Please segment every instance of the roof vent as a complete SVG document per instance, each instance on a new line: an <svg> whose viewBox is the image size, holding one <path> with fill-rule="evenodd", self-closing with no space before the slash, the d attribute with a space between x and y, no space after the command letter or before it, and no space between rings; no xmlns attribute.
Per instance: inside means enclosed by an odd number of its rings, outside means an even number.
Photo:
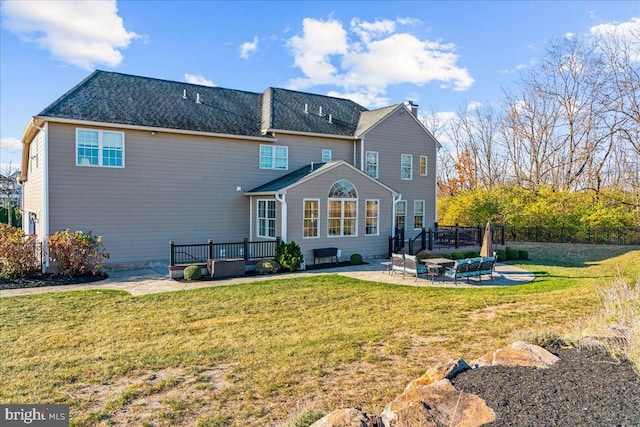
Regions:
<svg viewBox="0 0 640 427"><path fill-rule="evenodd" d="M304 113L307 114L308 114L308 105L309 104L305 103L304 108Z"/></svg>
<svg viewBox="0 0 640 427"><path fill-rule="evenodd" d="M319 109L319 116L322 116L323 114L322 110L322 106L320 106Z"/></svg>
<svg viewBox="0 0 640 427"><path fill-rule="evenodd" d="M200 95L201 94L197 93L196 102L197 104L201 104L202 103L201 100Z"/></svg>
<svg viewBox="0 0 640 427"><path fill-rule="evenodd" d="M328 116L328 121L329 123L333 123L332 120L332 116L330 113Z"/></svg>
<svg viewBox="0 0 640 427"><path fill-rule="evenodd" d="M183 99L187 99L187 93L186 89L183 89Z"/></svg>

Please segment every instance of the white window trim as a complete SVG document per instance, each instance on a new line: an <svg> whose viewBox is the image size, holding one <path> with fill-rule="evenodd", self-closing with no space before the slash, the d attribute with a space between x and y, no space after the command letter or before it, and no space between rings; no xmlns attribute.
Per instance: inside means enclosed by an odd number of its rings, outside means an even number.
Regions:
<svg viewBox="0 0 640 427"><path fill-rule="evenodd" d="M259 153L259 168L265 170L288 170L288 146L273 145L265 144L260 144ZM284 148L286 152L286 163L284 168L275 168L276 160L275 154L277 148ZM272 150L271 153L271 167L263 167L261 162L262 152L262 147L267 147Z"/></svg>
<svg viewBox="0 0 640 427"><path fill-rule="evenodd" d="M331 162L332 160L332 150L330 149L322 149L322 162ZM325 160L325 154L328 153L328 160Z"/></svg>
<svg viewBox="0 0 640 427"><path fill-rule="evenodd" d="M420 163L419 168L420 166L420 171L419 171L421 176L427 176L428 174L428 156L424 155L420 156ZM425 160L425 172L423 175L422 170L422 161L423 157Z"/></svg>
<svg viewBox="0 0 640 427"><path fill-rule="evenodd" d="M358 198L329 198L327 201L327 238L347 238L358 237ZM355 202L356 206L355 207L356 216L355 217L355 234L351 235L344 235L344 222L345 218L344 213L344 202L346 201ZM329 205L331 201L337 201L341 202L340 230L340 235L330 235L329 230L330 232L330 209Z"/></svg>
<svg viewBox="0 0 640 427"><path fill-rule="evenodd" d="M412 180L413 176L413 155L409 154L401 154L401 163L400 167L401 173L401 180ZM403 176L403 157L408 156L410 160L409 174L408 178Z"/></svg>
<svg viewBox="0 0 640 427"><path fill-rule="evenodd" d="M117 168L125 168L125 133L121 131L106 130L102 129L80 128L76 128L75 137L75 150L74 154L75 158L75 165L80 167L84 167ZM78 135L79 131L83 131L98 132L98 165L82 164L78 164ZM103 165L103 136L104 132L115 133L122 135L122 166Z"/></svg>
<svg viewBox="0 0 640 427"><path fill-rule="evenodd" d="M269 239L275 240L277 232L277 205L275 199L256 199L256 236L260 238ZM260 217L260 207L259 209L260 202L267 202L265 203L274 202L274 218L272 219L267 217L265 218ZM275 222L274 229L274 236L264 235L260 234L260 219L264 219L267 221L272 220ZM268 221L265 230L268 234L269 227L268 226Z"/></svg>
<svg viewBox="0 0 640 427"><path fill-rule="evenodd" d="M321 220L320 222L321 214L321 208L320 199L314 199L308 198L310 199L303 199L303 208L302 215L303 219L302 224L302 233L303 239L320 239L320 228ZM317 220L317 236L305 236L305 220L307 219L305 216L305 205L307 201L313 201L317 202L318 213Z"/></svg>
<svg viewBox="0 0 640 427"><path fill-rule="evenodd" d="M368 199L366 200L365 201L365 236L379 236L380 234L380 203L379 199ZM374 217L371 217L367 216L367 206L368 202L375 202L377 205L377 215ZM367 233L367 220L373 218L377 219L376 220L376 232L375 234L371 234Z"/></svg>
<svg viewBox="0 0 640 427"><path fill-rule="evenodd" d="M414 200L414 230L420 230L424 227L425 221L425 201L423 200ZM423 227L416 227L415 217L417 216L416 213L416 204L419 204L417 203L422 203L422 223ZM405 219L405 223L406 225L406 221Z"/></svg>
<svg viewBox="0 0 640 427"><path fill-rule="evenodd" d="M366 151L365 154L365 173L373 178L378 179L379 175L379 152L373 151ZM373 175L369 175L368 172L368 164L367 160L369 154L375 154L376 158L375 169L375 176Z"/></svg>

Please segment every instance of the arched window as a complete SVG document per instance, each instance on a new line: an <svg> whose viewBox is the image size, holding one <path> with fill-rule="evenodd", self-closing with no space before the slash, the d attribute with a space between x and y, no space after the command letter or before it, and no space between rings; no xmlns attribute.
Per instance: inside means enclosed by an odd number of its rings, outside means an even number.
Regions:
<svg viewBox="0 0 640 427"><path fill-rule="evenodd" d="M352 183L346 180L339 180L331 186L328 196L328 226L327 228L329 237L348 236L357 236L357 209L358 197L356 188Z"/></svg>

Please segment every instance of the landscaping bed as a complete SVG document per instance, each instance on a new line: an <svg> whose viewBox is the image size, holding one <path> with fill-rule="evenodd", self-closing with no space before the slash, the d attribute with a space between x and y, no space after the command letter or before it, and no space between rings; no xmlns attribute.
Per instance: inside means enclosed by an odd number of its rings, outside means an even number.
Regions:
<svg viewBox="0 0 640 427"><path fill-rule="evenodd" d="M0 290L17 289L51 286L55 286L75 284L80 284L98 281L108 278L107 273L101 273L95 275L91 274L87 275L71 276L72 277L49 274L42 274L23 278L13 279L0 279Z"/></svg>

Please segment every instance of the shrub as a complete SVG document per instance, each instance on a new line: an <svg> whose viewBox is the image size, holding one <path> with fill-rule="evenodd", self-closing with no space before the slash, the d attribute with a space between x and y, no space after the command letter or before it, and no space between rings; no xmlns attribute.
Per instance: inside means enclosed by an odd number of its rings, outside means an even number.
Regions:
<svg viewBox="0 0 640 427"><path fill-rule="evenodd" d="M427 251L420 251L416 256L416 258L420 261L427 259L432 257L432 254Z"/></svg>
<svg viewBox="0 0 640 427"><path fill-rule="evenodd" d="M475 258L480 256L479 252L475 251L468 251L464 253L464 258Z"/></svg>
<svg viewBox="0 0 640 427"><path fill-rule="evenodd" d="M0 224L0 278L12 279L14 278L25 277L38 272L41 266L40 261L40 255L35 235L26 236L21 229L4 224Z"/></svg>
<svg viewBox="0 0 640 427"><path fill-rule="evenodd" d="M200 267L196 265L190 265L184 269L184 279L189 281L193 280L197 280L201 278L202 275Z"/></svg>
<svg viewBox="0 0 640 427"><path fill-rule="evenodd" d="M255 268L256 274L262 275L267 274L272 274L276 273L280 270L281 266L274 260L270 259L263 259L257 263Z"/></svg>
<svg viewBox="0 0 640 427"><path fill-rule="evenodd" d="M497 251L496 249L497 258L498 256L497 261L503 261L507 260L506 250L502 249L498 249Z"/></svg>
<svg viewBox="0 0 640 427"><path fill-rule="evenodd" d="M505 253L506 251L506 259L509 260L518 260L519 258L519 254L517 249L515 249L507 247Z"/></svg>
<svg viewBox="0 0 640 427"><path fill-rule="evenodd" d="M276 248L276 260L285 271L297 271L300 267L303 261L303 256L300 247L294 242L285 243L281 241Z"/></svg>
<svg viewBox="0 0 640 427"><path fill-rule="evenodd" d="M451 259L456 260L462 259L464 258L464 254L461 252L452 252L451 255Z"/></svg>
<svg viewBox="0 0 640 427"><path fill-rule="evenodd" d="M49 236L48 244L51 260L56 262L59 274L69 276L92 274L97 274L102 267L102 262L109 258L109 254L107 254L102 246L102 238L92 236L90 231L87 235L81 231L77 231L73 233L67 229Z"/></svg>
<svg viewBox="0 0 640 427"><path fill-rule="evenodd" d="M519 258L519 259L523 260L527 260L529 259L528 252L527 250L518 250Z"/></svg>
<svg viewBox="0 0 640 427"><path fill-rule="evenodd" d="M357 265L362 264L363 259L361 254L355 253L350 256L350 263L353 265Z"/></svg>

